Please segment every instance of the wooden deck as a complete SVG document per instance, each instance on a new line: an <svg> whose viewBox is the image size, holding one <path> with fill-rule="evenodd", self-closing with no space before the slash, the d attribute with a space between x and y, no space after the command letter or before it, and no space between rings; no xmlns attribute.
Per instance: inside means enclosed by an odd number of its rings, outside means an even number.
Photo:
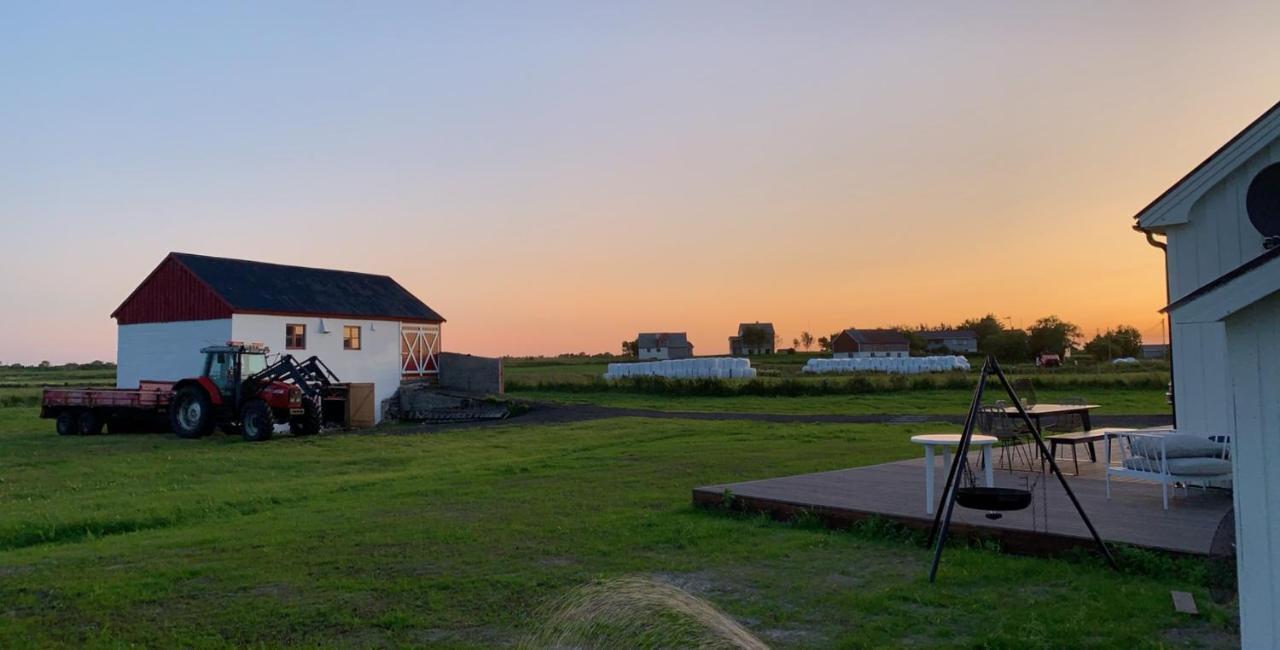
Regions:
<svg viewBox="0 0 1280 650"><path fill-rule="evenodd" d="M693 490L693 502L703 505L722 505L726 489L732 493L735 507L768 513L783 519L807 511L835 525L845 525L868 517L879 516L928 531L934 517L925 512L924 462L922 458L871 466L752 481L698 487ZM1160 484L1112 478L1110 500L1105 495L1102 448L1098 449L1098 463L1089 462L1085 448L1080 448L1080 477L1069 476L1073 468L1070 459L1058 459L1071 487L1104 540L1182 554L1207 555L1219 523L1233 503L1227 490L1171 490L1169 511L1162 510ZM1000 520L988 520L984 512L955 507L951 529L954 535L997 538L1008 550L1029 553L1054 552L1082 546L1093 547L1089 533L1055 476L1048 472L1009 471L1003 468L995 471L995 485L1024 488L1031 482L1035 493L1031 509L1006 513ZM947 471L939 458L935 467L936 499L940 498ZM980 486L983 480L975 454L973 468Z"/></svg>

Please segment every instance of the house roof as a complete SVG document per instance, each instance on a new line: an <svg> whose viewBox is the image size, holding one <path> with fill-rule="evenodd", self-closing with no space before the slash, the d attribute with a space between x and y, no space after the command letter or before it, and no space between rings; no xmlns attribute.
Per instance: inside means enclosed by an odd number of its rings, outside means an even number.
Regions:
<svg viewBox="0 0 1280 650"><path fill-rule="evenodd" d="M1266 111L1215 151L1208 157L1138 212L1134 217L1140 229L1185 222L1191 206L1203 193L1224 176L1237 168L1241 162L1280 136L1280 101Z"/></svg>
<svg viewBox="0 0 1280 650"><path fill-rule="evenodd" d="M877 345L896 345L909 346L909 342L903 334L895 330L885 329L857 329L849 328L842 333L847 335L860 344Z"/></svg>
<svg viewBox="0 0 1280 650"><path fill-rule="evenodd" d="M922 331L919 333L921 337L927 340L970 338L976 339L977 335L974 331L965 329L964 330L952 329L950 330Z"/></svg>
<svg viewBox="0 0 1280 650"><path fill-rule="evenodd" d="M740 323L738 329L738 336L743 336L746 329L749 328L759 328L772 337L775 333L774 327L771 322L753 322L751 323Z"/></svg>
<svg viewBox="0 0 1280 650"><path fill-rule="evenodd" d="M234 312L255 313L299 314L440 322L444 322L444 318L388 276L337 270L303 267L175 252L166 257L156 271L173 262L187 270ZM116 317L150 280L150 275L111 316Z"/></svg>
<svg viewBox="0 0 1280 650"><path fill-rule="evenodd" d="M1280 247L1274 247L1230 271L1176 300L1161 310L1166 313L1189 305L1202 299L1210 294L1217 292L1228 285L1232 285L1262 269L1273 269L1280 266ZM1274 291L1277 286L1275 277L1247 294L1257 297Z"/></svg>
<svg viewBox="0 0 1280 650"><path fill-rule="evenodd" d="M643 348L650 348L661 347L670 348L691 347L685 332L661 332L657 333L639 333L637 339L637 346Z"/></svg>

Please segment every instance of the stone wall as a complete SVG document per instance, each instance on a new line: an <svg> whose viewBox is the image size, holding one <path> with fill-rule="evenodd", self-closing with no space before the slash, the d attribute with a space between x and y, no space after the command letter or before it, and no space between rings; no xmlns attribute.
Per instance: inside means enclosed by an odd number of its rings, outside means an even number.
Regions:
<svg viewBox="0 0 1280 650"><path fill-rule="evenodd" d="M440 365L439 384L441 389L483 394L503 394L504 390L503 366L501 358L490 358L450 352L441 352L439 360Z"/></svg>

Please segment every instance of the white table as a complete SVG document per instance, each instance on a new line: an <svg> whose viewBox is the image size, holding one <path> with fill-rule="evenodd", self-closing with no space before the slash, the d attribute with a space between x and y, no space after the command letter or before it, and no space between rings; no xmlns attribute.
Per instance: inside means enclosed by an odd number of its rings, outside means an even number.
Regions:
<svg viewBox="0 0 1280 650"><path fill-rule="evenodd" d="M934 495L935 447L941 448L943 457L943 469L950 468L951 448L958 447L962 434L922 434L910 437L912 443L923 445L925 452L925 481L926 491L925 498L926 514L934 514ZM995 437L973 433L970 440L970 447L980 447L983 453L986 487L994 487L993 467L991 453L992 445L998 441ZM959 481L961 477L957 476L955 480Z"/></svg>

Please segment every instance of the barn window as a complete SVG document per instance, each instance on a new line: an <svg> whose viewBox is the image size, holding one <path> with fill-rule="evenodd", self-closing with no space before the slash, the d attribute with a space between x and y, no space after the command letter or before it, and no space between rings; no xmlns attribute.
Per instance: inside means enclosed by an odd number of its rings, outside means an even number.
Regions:
<svg viewBox="0 0 1280 650"><path fill-rule="evenodd" d="M306 328L305 324L286 324L286 333L285 337L286 343L286 349L294 349L298 350L305 349L306 345Z"/></svg>
<svg viewBox="0 0 1280 650"><path fill-rule="evenodd" d="M361 350L361 326L344 326L343 331L343 345L345 350Z"/></svg>

